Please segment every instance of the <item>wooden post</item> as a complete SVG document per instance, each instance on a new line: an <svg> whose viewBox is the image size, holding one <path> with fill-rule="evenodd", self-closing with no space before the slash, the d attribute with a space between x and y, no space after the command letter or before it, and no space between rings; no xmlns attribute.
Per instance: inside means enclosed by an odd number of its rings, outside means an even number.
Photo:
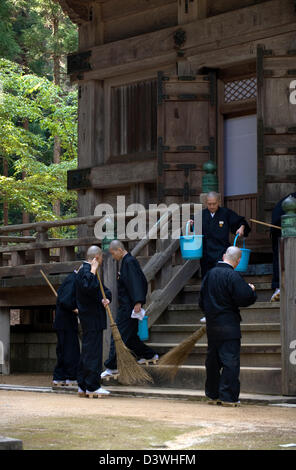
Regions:
<svg viewBox="0 0 296 470"><path fill-rule="evenodd" d="M3 375L10 375L10 309L7 307L1 307L0 310L0 370Z"/></svg>
<svg viewBox="0 0 296 470"><path fill-rule="evenodd" d="M104 285L110 289L112 293L112 301L110 305L111 311L114 319L116 319L118 305L117 284L117 276L118 266L117 262L112 259L110 253L106 252L103 255L103 264L102 269L103 275L102 277ZM107 359L109 355L111 336L111 330L108 315L107 316L107 328L104 332L103 347L103 362Z"/></svg>
<svg viewBox="0 0 296 470"><path fill-rule="evenodd" d="M280 239L280 255L281 277L281 299L280 303L281 321L281 334L282 356L282 391L283 395L296 396L296 277L295 273L296 261L296 237L288 237Z"/></svg>

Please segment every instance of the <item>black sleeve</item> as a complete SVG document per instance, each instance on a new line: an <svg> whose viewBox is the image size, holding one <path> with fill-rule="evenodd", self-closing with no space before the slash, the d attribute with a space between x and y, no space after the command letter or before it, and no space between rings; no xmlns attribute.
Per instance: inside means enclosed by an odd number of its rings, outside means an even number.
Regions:
<svg viewBox="0 0 296 470"><path fill-rule="evenodd" d="M90 266L88 271L88 269L81 269L78 274L77 277L77 282L79 285L79 290L84 294L94 299L97 299L100 292L100 287L99 282L96 276L90 271Z"/></svg>
<svg viewBox="0 0 296 470"><path fill-rule="evenodd" d="M238 307L246 307L251 305L256 302L257 295L238 273L234 272L233 271L231 279L231 295L235 305Z"/></svg>
<svg viewBox="0 0 296 470"><path fill-rule="evenodd" d="M238 229L239 229L241 225L245 225L244 236L247 237L251 230L250 226L249 225L244 217L240 216L233 211L229 209L228 210L228 219L230 227L231 233L235 234Z"/></svg>
<svg viewBox="0 0 296 470"><path fill-rule="evenodd" d="M146 300L147 288L147 281L143 272L138 264L137 260L131 259L125 264L125 285L128 291L130 297L132 300L134 306L137 303L145 304Z"/></svg>

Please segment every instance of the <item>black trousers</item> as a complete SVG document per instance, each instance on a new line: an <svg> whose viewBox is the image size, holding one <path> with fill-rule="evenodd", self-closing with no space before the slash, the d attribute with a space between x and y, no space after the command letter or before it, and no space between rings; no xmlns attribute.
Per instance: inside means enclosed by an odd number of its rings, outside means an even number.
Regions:
<svg viewBox="0 0 296 470"><path fill-rule="evenodd" d="M279 277L280 279L279 270L279 241L280 237L276 234L272 234L272 240L273 260L273 267L272 288L274 289L279 288Z"/></svg>
<svg viewBox="0 0 296 470"><path fill-rule="evenodd" d="M80 357L80 346L78 336L78 331L73 329L68 330L56 330L57 338L57 346L56 350L57 358L57 363L53 375L54 380L77 380L77 370Z"/></svg>
<svg viewBox="0 0 296 470"><path fill-rule="evenodd" d="M141 358L150 359L155 355L155 351L154 351L144 343L140 339L137 333L138 331L138 320L136 319L128 318L117 321L117 325L121 335L123 341L128 348L134 353L137 358ZM105 363L106 368L111 369L117 369L116 353L115 344L112 336L110 349L109 356Z"/></svg>
<svg viewBox="0 0 296 470"><path fill-rule="evenodd" d="M82 338L82 349L77 376L78 386L84 391L89 390L87 391L93 392L100 388L101 381L100 377L102 370L103 337L103 330L98 331L84 331Z"/></svg>
<svg viewBox="0 0 296 470"><path fill-rule="evenodd" d="M202 278L204 278L208 271L214 267L215 267L220 258L217 260L213 260L209 259L205 256L206 257L201 258L200 262L201 270L201 274Z"/></svg>
<svg viewBox="0 0 296 470"><path fill-rule="evenodd" d="M237 402L239 398L240 388L239 373L240 375L240 339L232 339L234 340L216 341L209 340L206 361L206 378L205 393L207 397L214 399L219 399L226 402Z"/></svg>

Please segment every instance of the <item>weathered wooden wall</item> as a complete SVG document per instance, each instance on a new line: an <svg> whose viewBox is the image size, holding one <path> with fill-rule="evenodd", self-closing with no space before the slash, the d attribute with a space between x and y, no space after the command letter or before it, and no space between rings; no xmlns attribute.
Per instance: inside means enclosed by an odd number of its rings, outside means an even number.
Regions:
<svg viewBox="0 0 296 470"><path fill-rule="evenodd" d="M226 103L220 98L224 92L224 82L240 77L256 77L257 46L261 45L263 49L272 49L274 54L282 55L296 48L295 28L296 24L295 3L291 0L162 0L100 0L92 3L89 20L80 25L80 51L90 51L90 70L72 73L71 78L80 84L79 151L79 168L91 169L79 190L79 215L90 214L97 203L103 201L114 203L117 193L124 194L131 203L140 199L146 203L156 198L157 167L152 164L157 161L155 126L156 115L155 94L155 80L159 70L169 74L197 74L204 66L218 70L217 143L217 163L222 195L224 172L222 127L225 116L245 114L256 111L256 97L244 103ZM259 165L259 186L267 174L271 177L266 184L264 195L261 190L259 199L267 203L262 216L269 220L271 207L284 192L295 188L294 153L279 154L275 153L264 156L264 167ZM240 203L247 213L254 212L255 195L250 206L247 198ZM279 83L271 89L270 93L284 93L283 87ZM266 146L277 137L266 134L265 139ZM194 187L201 188L200 170ZM271 119L273 111L269 110L266 122ZM286 118L276 125L284 127ZM168 186L179 185L171 179ZM260 216L260 209L256 207L257 215ZM291 148L294 137L290 135ZM181 41L177 43L176 34Z"/></svg>

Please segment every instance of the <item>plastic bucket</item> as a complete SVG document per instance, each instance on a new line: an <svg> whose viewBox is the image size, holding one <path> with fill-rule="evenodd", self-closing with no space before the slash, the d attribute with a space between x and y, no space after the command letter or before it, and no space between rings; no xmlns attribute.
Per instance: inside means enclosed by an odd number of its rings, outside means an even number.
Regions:
<svg viewBox="0 0 296 470"><path fill-rule="evenodd" d="M241 272L246 272L248 268L249 260L251 252L251 250L245 248L245 240L243 240L243 248L240 248L242 252L242 256L239 264L235 269L236 271ZM239 236L238 234L235 238L234 242L234 246L236 246L236 244L237 240Z"/></svg>
<svg viewBox="0 0 296 470"><path fill-rule="evenodd" d="M145 316L143 319L138 321L138 335L141 341L145 341L149 339L148 319L148 316Z"/></svg>
<svg viewBox="0 0 296 470"><path fill-rule="evenodd" d="M188 221L186 225L186 235L180 237L180 245L182 257L185 259L198 259L202 258L203 254L203 235L199 235L193 234L189 235L189 231L190 221Z"/></svg>

